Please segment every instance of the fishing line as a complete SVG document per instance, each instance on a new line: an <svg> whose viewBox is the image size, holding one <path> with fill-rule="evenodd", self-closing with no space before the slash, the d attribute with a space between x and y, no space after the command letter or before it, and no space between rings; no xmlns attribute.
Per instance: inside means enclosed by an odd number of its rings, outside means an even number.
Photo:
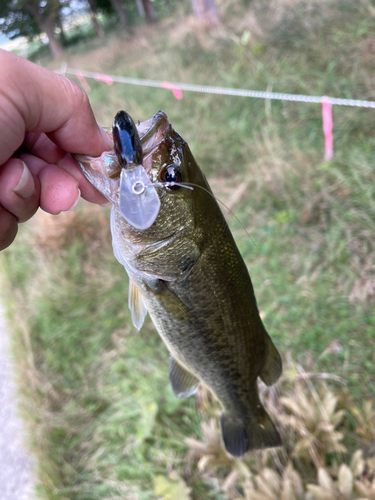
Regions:
<svg viewBox="0 0 375 500"><path fill-rule="evenodd" d="M249 238L251 240L255 247L257 247L256 243L250 235L245 227L235 214L230 208L226 206L224 202L217 198L215 195L205 188L199 185L192 183L180 183L171 181L173 182L161 182L153 183L152 186L163 187L174 186L178 186L187 188L193 190L194 188L189 186L198 187L207 193L224 206L229 212L238 222L244 230ZM145 190L148 186L145 186Z"/></svg>
<svg viewBox="0 0 375 500"><path fill-rule="evenodd" d="M170 187L177 186L186 188L192 190L194 190L194 188L189 186L190 185L186 185L186 183L180 183L173 181L169 181L171 182L157 182L152 184L153 186L160 187Z"/></svg>
<svg viewBox="0 0 375 500"><path fill-rule="evenodd" d="M227 206L211 192L207 189L200 185L192 183L182 183L173 181L167 182L151 182L141 165L138 165L136 169L129 169L131 170L122 169L120 184L120 210L125 219L132 225L137 228L142 230L147 229L152 225L156 218L160 209L160 201L154 187L159 187L164 188L177 186L192 190L196 187L201 189L208 194L225 207L228 211L237 221L244 230L246 234L256 248L256 244L243 224L231 209ZM145 195L148 188L150 196Z"/></svg>

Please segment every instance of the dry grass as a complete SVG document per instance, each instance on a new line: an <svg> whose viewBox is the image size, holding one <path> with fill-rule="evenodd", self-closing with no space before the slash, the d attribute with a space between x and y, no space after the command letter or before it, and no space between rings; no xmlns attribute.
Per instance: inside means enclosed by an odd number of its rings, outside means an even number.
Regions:
<svg viewBox="0 0 375 500"><path fill-rule="evenodd" d="M267 410L275 421L282 435L283 447L279 449L251 452L241 459L235 459L227 454L223 444L217 418L212 418L201 425L202 442L191 437L185 440L189 448L190 468L196 460L198 473L206 480L215 483L219 477L219 487L233 499L260 500L323 500L354 500L360 498L364 491L368 492L366 498L372 499L371 484L375 484L375 454L364 458L362 450L358 450L352 455L347 455L347 449L342 443L343 433L338 431L348 419L347 411L336 408L342 392L338 389L329 389L321 380L333 378L329 374L300 372L293 375L284 376L274 388L268 388L262 384L261 390ZM205 412L216 414L218 410L217 403L205 394ZM373 411L368 403L364 415L369 416ZM289 373L295 370L295 365L286 368ZM363 427L356 429L359 437ZM371 439L371 434L366 432L367 439Z"/></svg>

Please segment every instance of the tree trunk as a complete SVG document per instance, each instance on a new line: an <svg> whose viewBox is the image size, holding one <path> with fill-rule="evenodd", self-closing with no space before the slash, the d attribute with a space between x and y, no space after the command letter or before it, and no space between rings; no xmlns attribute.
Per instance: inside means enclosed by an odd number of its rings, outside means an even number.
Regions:
<svg viewBox="0 0 375 500"><path fill-rule="evenodd" d="M135 1L139 15L141 16L139 17L145 18L145 11L143 5L142 0L135 0Z"/></svg>
<svg viewBox="0 0 375 500"><path fill-rule="evenodd" d="M216 24L220 23L220 16L216 5L214 0L191 0L194 13L197 19L207 24Z"/></svg>
<svg viewBox="0 0 375 500"><path fill-rule="evenodd" d="M95 13L91 11L90 15L94 30L98 38L103 39L105 35L104 36L104 32L97 19L97 17Z"/></svg>
<svg viewBox="0 0 375 500"><path fill-rule="evenodd" d="M156 13L154 8L150 0L142 0L143 6L145 11L146 19L148 23L153 23L157 21Z"/></svg>
<svg viewBox="0 0 375 500"><path fill-rule="evenodd" d="M63 49L56 37L54 30L54 24L52 20L47 18L42 21L42 23L40 27L42 31L44 31L49 41L49 45L53 58L56 59L62 57L64 53Z"/></svg>
<svg viewBox="0 0 375 500"><path fill-rule="evenodd" d="M91 20L93 25L94 30L98 38L104 38L104 32L97 19L97 10L95 0L87 0L89 8Z"/></svg>
<svg viewBox="0 0 375 500"><path fill-rule="evenodd" d="M57 17L56 25L60 30L60 39L61 43L63 46L67 46L68 44L68 42L65 34L60 16Z"/></svg>
<svg viewBox="0 0 375 500"><path fill-rule="evenodd" d="M45 33L49 41L49 47L53 58L56 59L62 57L64 53L62 47L56 37L54 30L54 23L58 12L53 13L46 17L42 15L39 11L37 7L31 4L26 4L25 7L30 13L34 18L39 27L40 30Z"/></svg>
<svg viewBox="0 0 375 500"><path fill-rule="evenodd" d="M124 29L127 29L129 24L127 16L123 6L121 2L121 0L110 0L111 3L113 7L117 13L121 24Z"/></svg>

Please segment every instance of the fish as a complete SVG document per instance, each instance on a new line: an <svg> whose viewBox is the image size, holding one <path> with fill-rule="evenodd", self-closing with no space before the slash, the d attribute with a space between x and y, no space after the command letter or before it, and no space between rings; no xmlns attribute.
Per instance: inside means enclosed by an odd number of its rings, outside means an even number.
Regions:
<svg viewBox="0 0 375 500"><path fill-rule="evenodd" d="M228 453L235 457L241 457L251 450L280 446L282 442L278 431L260 400L257 377L270 387L282 374L282 360L261 319L250 275L219 206L202 171L196 162L187 144L172 127L165 113L159 110L151 119L135 124L125 111L119 111L114 120L112 134L114 149L96 158L75 154L75 158L84 175L112 204L110 221L114 254L129 275L129 305L134 326L140 329L148 312L160 336L170 353L169 379L174 393L179 399L194 395L202 381L222 404L221 425L223 443ZM145 193L154 190L160 203L152 224L141 230L126 219L126 211L131 211L134 203L125 204L125 212L120 210L122 176L138 171L147 181L139 183Z"/></svg>

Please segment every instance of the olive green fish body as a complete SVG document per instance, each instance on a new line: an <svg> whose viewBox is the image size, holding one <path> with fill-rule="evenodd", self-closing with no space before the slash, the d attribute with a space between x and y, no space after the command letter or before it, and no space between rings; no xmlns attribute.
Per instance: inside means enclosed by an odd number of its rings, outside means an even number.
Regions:
<svg viewBox="0 0 375 500"><path fill-rule="evenodd" d="M159 187L161 205L159 214L151 227L142 231L137 230L125 221L113 196L112 230L115 255L125 267L131 280L130 304L135 322L139 327L147 310L171 354L170 379L174 393L180 398L195 393L200 381L204 382L220 401L224 409L221 422L225 447L232 455L241 456L249 450L280 445L280 437L259 399L257 381L258 377L271 386L281 374L281 360L260 318L250 276L219 207L211 192L208 184L185 142L171 128L164 115L159 114L152 120L162 120L162 130L156 143L144 145L144 168L154 183L163 181L167 167L173 164L181 176L182 182L194 187L193 191L182 187L169 190Z"/></svg>

